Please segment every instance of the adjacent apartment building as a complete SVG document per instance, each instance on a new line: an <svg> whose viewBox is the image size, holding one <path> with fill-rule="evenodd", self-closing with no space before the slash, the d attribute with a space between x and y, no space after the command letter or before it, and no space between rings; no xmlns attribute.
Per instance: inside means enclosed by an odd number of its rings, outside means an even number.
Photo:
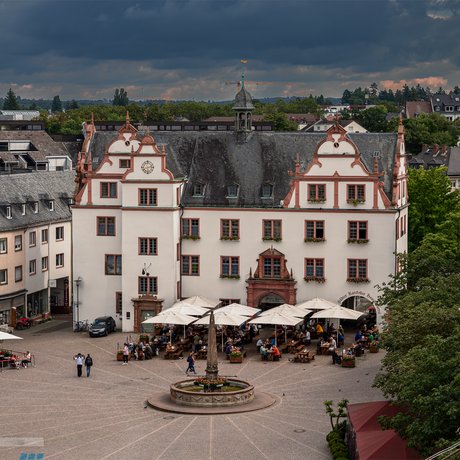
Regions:
<svg viewBox="0 0 460 460"><path fill-rule="evenodd" d="M54 312L69 312L71 304L71 220L70 206L72 203L75 186L75 171L37 172L0 175L0 324L15 325L18 318L25 316L32 318L39 318Z"/></svg>

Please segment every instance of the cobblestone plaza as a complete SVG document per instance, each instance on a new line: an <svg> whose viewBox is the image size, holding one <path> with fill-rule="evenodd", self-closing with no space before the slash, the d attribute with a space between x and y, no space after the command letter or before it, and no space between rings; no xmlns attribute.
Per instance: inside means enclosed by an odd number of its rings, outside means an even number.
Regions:
<svg viewBox="0 0 460 460"><path fill-rule="evenodd" d="M42 447L0 447L0 459L19 459L23 453L43 453L45 459L185 459L189 460L208 459L277 459L330 459L325 435L330 431L330 423L322 401L330 399L336 402L345 397L352 403L383 399L381 393L371 386L383 353L364 355L353 370L331 365L331 357L319 356L309 364L290 362L285 354L280 362L262 362L253 345L248 346L248 356L242 364L230 364L219 353L219 371L221 375L233 376L252 382L256 389L276 395L279 402L267 409L241 414L211 415L186 415L156 411L146 405L147 397L158 392L169 392L170 383L183 379L187 363L183 360L171 361L158 357L148 361L135 361L124 367L115 358L118 342L121 346L127 335L118 332L102 338L89 338L86 333L72 333L70 318L60 318L18 333L25 340L4 342L3 347L23 351L28 350L35 356L36 366L25 369L4 369L0 374L3 401L0 418L4 438L37 438L44 441ZM90 378L78 378L73 357L78 352L91 354L94 362ZM197 361L197 374L203 374L207 362Z"/></svg>

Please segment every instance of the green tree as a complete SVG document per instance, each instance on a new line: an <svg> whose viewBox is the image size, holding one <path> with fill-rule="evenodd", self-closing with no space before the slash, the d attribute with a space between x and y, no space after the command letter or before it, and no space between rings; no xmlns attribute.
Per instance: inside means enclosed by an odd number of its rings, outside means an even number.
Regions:
<svg viewBox="0 0 460 460"><path fill-rule="evenodd" d="M60 99L59 95L55 95L52 102L51 109L52 113L62 112L62 103Z"/></svg>
<svg viewBox="0 0 460 460"><path fill-rule="evenodd" d="M358 113L357 116L357 121L366 129L370 132L384 132L388 131L388 123L386 119L386 116L388 112L384 105L377 105L379 106L369 108Z"/></svg>
<svg viewBox="0 0 460 460"><path fill-rule="evenodd" d="M297 131L297 125L294 121L289 120L285 113L278 111L275 107L271 106L272 107L267 107L264 113L264 120L268 121L273 123L274 129L276 131Z"/></svg>
<svg viewBox="0 0 460 460"><path fill-rule="evenodd" d="M3 110L19 110L20 108L17 97L16 96L12 89L10 88L7 93L6 97L3 104Z"/></svg>
<svg viewBox="0 0 460 460"><path fill-rule="evenodd" d="M451 192L451 185L446 173L446 168L440 167L438 168L422 169L409 169L408 186L408 192L410 201L409 214L409 226L408 230L409 240L409 252L418 247L425 236L426 235L435 231L436 226L444 222L449 212L457 206L459 201L459 196L458 192Z"/></svg>
<svg viewBox="0 0 460 460"><path fill-rule="evenodd" d="M116 106L127 106L129 103L129 101L127 93L124 88L120 88L120 89L116 88L114 95L113 101L113 105Z"/></svg>
<svg viewBox="0 0 460 460"><path fill-rule="evenodd" d="M456 437L456 430L460 424L460 407L457 403L460 399L460 353L458 345L460 338L460 208L457 204L444 223L436 228L435 233L427 234L420 245L411 253L403 258L403 270L381 289L380 302L387 305L387 326L383 334L383 339L387 353L382 362L382 370L375 379L375 386L381 389L386 397L390 397L400 405L407 408L407 412L399 414L395 417L381 419L383 427L396 429L402 436L407 438L409 445L418 449L425 455L454 441Z"/></svg>

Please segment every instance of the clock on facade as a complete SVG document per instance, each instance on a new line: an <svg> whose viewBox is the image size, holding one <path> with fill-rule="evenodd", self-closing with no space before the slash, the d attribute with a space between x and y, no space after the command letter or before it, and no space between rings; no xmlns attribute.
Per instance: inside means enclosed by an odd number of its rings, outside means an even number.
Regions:
<svg viewBox="0 0 460 460"><path fill-rule="evenodd" d="M154 167L153 163L152 162L147 160L148 161L143 162L141 166L142 171L147 174L149 174L153 171Z"/></svg>

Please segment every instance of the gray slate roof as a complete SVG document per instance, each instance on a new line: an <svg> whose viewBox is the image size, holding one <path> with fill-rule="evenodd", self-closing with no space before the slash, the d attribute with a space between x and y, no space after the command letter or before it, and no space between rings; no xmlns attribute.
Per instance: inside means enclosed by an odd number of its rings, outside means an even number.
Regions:
<svg viewBox="0 0 460 460"><path fill-rule="evenodd" d="M291 178L288 174L289 170L294 171L297 153L299 155L303 170L307 167L319 142L325 139L325 133L305 133L253 132L244 141L232 132L151 132L158 145L166 145L166 165L176 178L187 177L189 181L184 191L183 203L187 206L226 206L277 207L289 191ZM373 170L373 154L380 151L379 169L384 172L384 189L391 200L392 177L397 135L392 133L349 134L361 153L362 159L369 171ZM95 136L90 148L95 162L99 163L109 143L116 138L116 132L98 132ZM263 184L273 184L273 198L268 200L260 198ZM226 198L228 185L239 184L239 192L237 200ZM195 183L205 185L205 198L192 196ZM139 132L137 137L142 138L143 133Z"/></svg>
<svg viewBox="0 0 460 460"><path fill-rule="evenodd" d="M73 197L75 189L75 171L38 171L31 173L4 175L0 176L0 231L11 230L54 222L70 220L71 216L68 204L68 199ZM12 204L12 219L6 219L6 204ZM33 208L33 201L39 201L39 212L35 215ZM54 211L49 211L48 203L50 199L54 199ZM22 203L26 203L26 215L21 215Z"/></svg>

